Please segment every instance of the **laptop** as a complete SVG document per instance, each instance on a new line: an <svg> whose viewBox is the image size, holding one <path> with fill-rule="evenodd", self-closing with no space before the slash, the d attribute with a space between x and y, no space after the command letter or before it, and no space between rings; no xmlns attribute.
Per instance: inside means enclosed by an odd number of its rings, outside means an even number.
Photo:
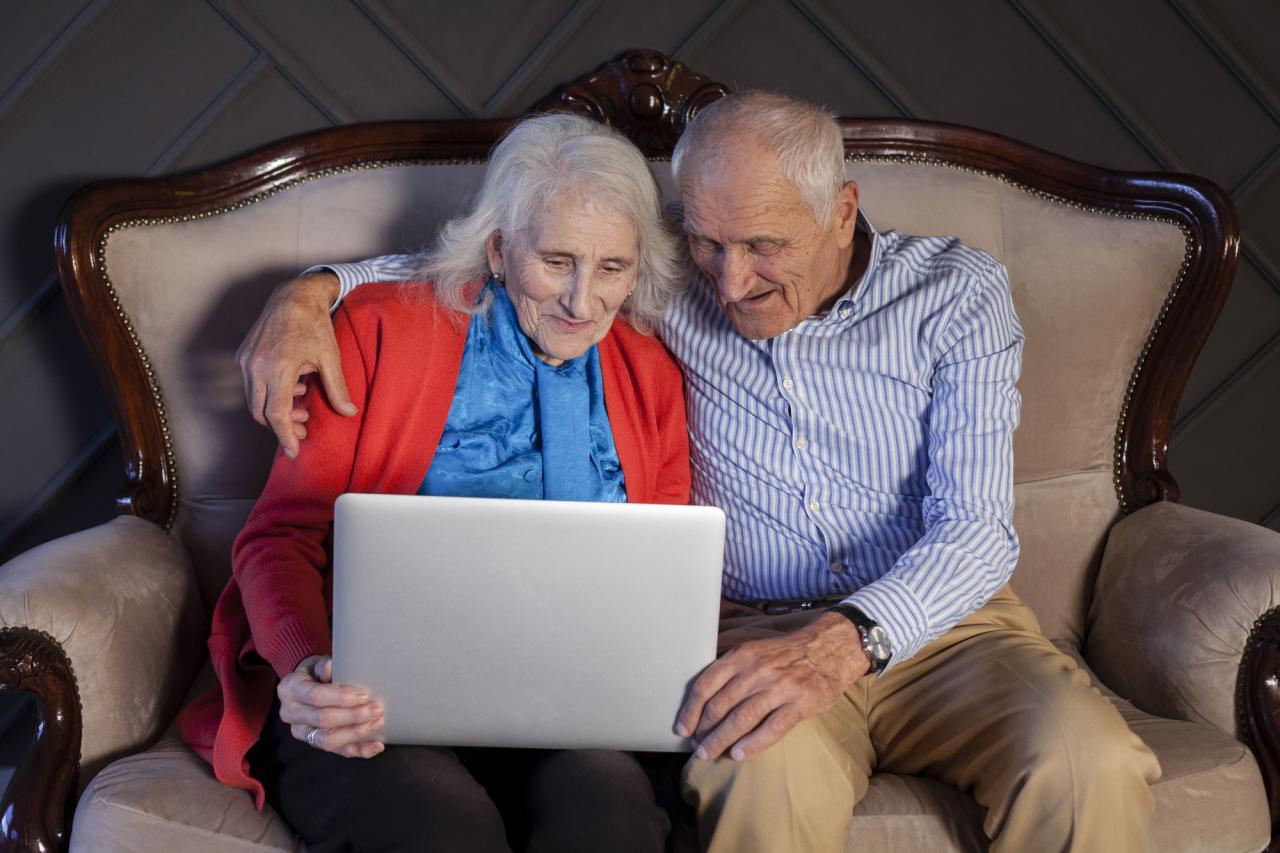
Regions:
<svg viewBox="0 0 1280 853"><path fill-rule="evenodd" d="M333 566L334 681L364 686L384 704L387 743L536 748L602 748L647 751L687 751L690 741L673 734L674 719L692 680L715 656L725 529L724 513L712 507L349 494L336 500Z"/></svg>

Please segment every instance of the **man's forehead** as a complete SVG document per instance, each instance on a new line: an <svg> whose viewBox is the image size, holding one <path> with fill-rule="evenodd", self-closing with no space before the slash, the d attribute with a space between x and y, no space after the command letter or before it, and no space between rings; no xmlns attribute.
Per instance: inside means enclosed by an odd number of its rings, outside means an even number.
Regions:
<svg viewBox="0 0 1280 853"><path fill-rule="evenodd" d="M691 158L687 172L688 178L705 183L740 180L744 176L751 176L754 180L790 184L784 174L779 154L760 143L739 139L726 141L723 145L709 146Z"/></svg>
<svg viewBox="0 0 1280 853"><path fill-rule="evenodd" d="M784 230L810 210L790 183L752 180L745 175L743 180L708 182L692 180L685 184L682 195L685 231L697 232L709 228L724 229L743 239Z"/></svg>
<svg viewBox="0 0 1280 853"><path fill-rule="evenodd" d="M687 216L692 216L697 208L735 208L744 212L750 209L780 209L802 200L799 190L785 175L777 154L756 143L739 141L715 148L695 160L682 181L682 196Z"/></svg>

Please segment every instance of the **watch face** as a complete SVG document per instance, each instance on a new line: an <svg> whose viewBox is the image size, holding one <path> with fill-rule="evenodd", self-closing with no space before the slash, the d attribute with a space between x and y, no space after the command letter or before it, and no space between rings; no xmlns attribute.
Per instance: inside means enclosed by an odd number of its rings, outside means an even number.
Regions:
<svg viewBox="0 0 1280 853"><path fill-rule="evenodd" d="M891 647L887 632L878 625L874 625L867 633L869 652L877 661L886 661L891 655Z"/></svg>

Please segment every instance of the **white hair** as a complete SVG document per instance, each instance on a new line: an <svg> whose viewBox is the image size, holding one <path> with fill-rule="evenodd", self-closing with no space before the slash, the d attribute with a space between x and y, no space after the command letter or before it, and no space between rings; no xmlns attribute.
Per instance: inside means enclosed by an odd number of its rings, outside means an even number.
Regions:
<svg viewBox="0 0 1280 853"><path fill-rule="evenodd" d="M711 157L723 153L723 144L730 139L745 138L777 154L783 176L797 188L823 230L829 229L841 189L847 181L841 130L834 114L825 108L776 93L764 91L745 91L729 95L702 108L689 123L674 148L670 167L677 187L683 187L682 179Z"/></svg>
<svg viewBox="0 0 1280 853"><path fill-rule="evenodd" d="M638 251L635 289L620 311L634 326L647 331L660 321L672 296L686 280L679 260L677 239L664 221L660 194L644 156L623 134L598 122L563 112L530 117L516 124L493 149L481 187L468 212L442 225L434 248L425 256L417 274L432 283L444 304L468 315L485 311L489 305L468 303L466 285L490 276L485 244L492 233L501 232L507 244L536 226L544 212L568 193L629 218L637 231Z"/></svg>

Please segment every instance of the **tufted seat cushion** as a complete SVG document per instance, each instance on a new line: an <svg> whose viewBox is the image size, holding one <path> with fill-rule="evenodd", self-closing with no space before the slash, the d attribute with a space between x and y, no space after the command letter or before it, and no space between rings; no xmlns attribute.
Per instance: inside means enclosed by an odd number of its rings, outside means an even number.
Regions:
<svg viewBox="0 0 1280 853"><path fill-rule="evenodd" d="M1129 725L1156 754L1164 774L1152 787L1156 807L1149 827L1148 848L1152 850L1175 850L1181 853L1240 853L1263 850L1271 840L1267 806L1259 769L1251 752L1242 744L1213 725L1159 718L1146 714L1102 686L1102 692L1114 703ZM930 779L877 772L872 778L866 797L855 809L846 850L940 851L971 851L988 849L981 823L985 813L969 796L952 787ZM1077 654L1068 652L1084 669L1089 669Z"/></svg>
<svg viewBox="0 0 1280 853"><path fill-rule="evenodd" d="M72 853L81 851L155 853L217 851L302 851L306 848L270 806L257 813L248 794L219 784L207 766L171 730L149 751L116 761L95 777L82 796L76 814ZM1149 849L1233 853L1262 850L1269 841L1268 811L1258 768L1248 748L1212 725L1154 718L1104 690L1131 726L1157 754L1164 776L1153 787L1156 804L1149 835ZM881 773L873 777L866 797L855 809L847 850L970 851L987 849L981 825L983 812L968 795L932 779Z"/></svg>
<svg viewBox="0 0 1280 853"><path fill-rule="evenodd" d="M304 847L284 821L267 806L261 813L254 809L251 798L243 791L224 786L214 778L210 766L187 747L172 728L152 749L114 762L97 775L82 795L75 816L71 851L154 853L214 853L218 851L302 851Z"/></svg>

